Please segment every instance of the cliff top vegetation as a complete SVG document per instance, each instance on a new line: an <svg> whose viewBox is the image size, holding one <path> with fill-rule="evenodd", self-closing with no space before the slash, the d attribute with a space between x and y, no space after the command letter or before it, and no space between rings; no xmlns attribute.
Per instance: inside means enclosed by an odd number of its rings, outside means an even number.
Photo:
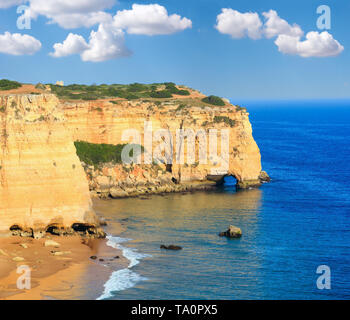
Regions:
<svg viewBox="0 0 350 320"><path fill-rule="evenodd" d="M60 98L64 99L83 100L93 100L109 98L121 98L129 100L144 98L171 98L175 95L188 96L190 95L190 90L180 89L173 83L167 82L169 83L161 83L145 84L135 83L126 85L122 84L113 84L109 85L105 84L97 85L87 85L75 84L64 86L50 84L51 90L54 93Z"/></svg>
<svg viewBox="0 0 350 320"><path fill-rule="evenodd" d="M16 81L6 80L8 79L4 79L0 80L0 90L9 90L16 89L22 86L23 85Z"/></svg>

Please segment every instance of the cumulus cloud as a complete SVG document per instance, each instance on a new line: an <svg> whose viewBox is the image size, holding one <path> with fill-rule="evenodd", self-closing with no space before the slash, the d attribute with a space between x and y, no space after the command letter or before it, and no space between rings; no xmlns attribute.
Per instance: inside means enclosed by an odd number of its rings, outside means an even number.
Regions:
<svg viewBox="0 0 350 320"><path fill-rule="evenodd" d="M125 47L124 40L124 33L122 30L114 28L100 24L97 31L92 31L90 35L89 48L82 53L81 56L82 60L85 61L99 62L117 58L122 57L128 56L132 53Z"/></svg>
<svg viewBox="0 0 350 320"><path fill-rule="evenodd" d="M217 16L217 23L215 27L220 33L227 34L236 39L242 38L247 36L252 39L257 39L261 38L262 33L261 29L262 23L258 14L252 12L242 13L236 10L224 8L222 9L222 13Z"/></svg>
<svg viewBox="0 0 350 320"><path fill-rule="evenodd" d="M63 42L64 43L57 43L53 46L55 51L52 53L50 53L50 55L57 58L62 57L68 56L74 54L79 54L88 49L88 45L85 40L81 35L70 33L67 37Z"/></svg>
<svg viewBox="0 0 350 320"><path fill-rule="evenodd" d="M8 32L3 33L5 34L0 34L0 53L3 53L13 55L31 55L35 53L40 50L42 45L40 41L33 37L28 35L24 35L17 33L12 34Z"/></svg>
<svg viewBox="0 0 350 320"><path fill-rule="evenodd" d="M112 20L112 16L102 10L110 8L117 2L114 0L51 0L29 0L30 4L31 14L33 18L42 15L48 18L50 23L58 23L62 28L69 29L83 27L90 27L99 23L105 23Z"/></svg>
<svg viewBox="0 0 350 320"><path fill-rule="evenodd" d="M247 37L254 39L258 39L263 36L268 39L272 38L276 38L275 42L280 52L292 55L298 55L302 57L329 57L338 55L345 49L338 41L334 39L332 35L325 31L321 33L314 31L307 33L305 41L300 40L305 35L300 26L296 24L291 25L285 20L279 17L276 11L272 10L262 13L265 19L263 25L258 14L253 12L241 13L232 9L222 9L222 13L217 16L217 23L215 27L220 33L227 34L236 39Z"/></svg>
<svg viewBox="0 0 350 320"><path fill-rule="evenodd" d="M336 56L340 54L344 49L344 48L338 41L334 39L332 35L325 31L321 33L313 31L306 34L306 40L302 41L301 42L300 37L298 37L287 35L279 35L274 43L277 45L279 51L285 54L295 55L299 55L302 57L327 57Z"/></svg>
<svg viewBox="0 0 350 320"><path fill-rule="evenodd" d="M157 4L143 5L133 4L131 10L126 10L118 11L114 18L114 23L115 27L126 30L129 34L152 35L172 34L192 27L192 21L184 17L184 18L176 14L168 15L166 8Z"/></svg>
<svg viewBox="0 0 350 320"><path fill-rule="evenodd" d="M115 28L114 26L108 25L100 24L97 31L91 31L88 44L82 36L70 33L63 43L58 43L54 44L54 52L49 55L58 58L76 54L80 54L82 61L100 62L121 57L129 56L131 53L126 47L124 43L124 32L120 29Z"/></svg>
<svg viewBox="0 0 350 320"><path fill-rule="evenodd" d="M82 36L70 33L64 42L54 44L54 52L49 55L57 58L75 54L80 54L82 60L85 61L99 62L122 57L128 56L132 53L126 48L124 40L124 31L132 34L153 35L170 34L187 29L192 27L192 21L186 18L182 18L176 14L168 15L166 8L157 4L145 5L134 4L131 10L126 10L118 11L114 17L106 18L106 22L100 23L97 31L91 31L88 43Z"/></svg>
<svg viewBox="0 0 350 320"><path fill-rule="evenodd" d="M52 24L56 23L65 29L73 29L77 28L82 27L88 28L100 23L104 23L108 22L112 20L112 16L106 12L101 11L97 12L93 12L84 14L80 13L65 14L52 16L48 24Z"/></svg>
<svg viewBox="0 0 350 320"><path fill-rule="evenodd" d="M266 38L272 38L279 35L287 35L299 37L303 35L303 32L299 25L295 24L291 25L285 20L279 17L276 11L275 10L271 10L267 12L263 12L263 16L264 16L266 20L264 24L264 34Z"/></svg>
<svg viewBox="0 0 350 320"><path fill-rule="evenodd" d="M1 0L0 3L0 9L8 8L14 6L22 4L25 2L27 2L27 0Z"/></svg>

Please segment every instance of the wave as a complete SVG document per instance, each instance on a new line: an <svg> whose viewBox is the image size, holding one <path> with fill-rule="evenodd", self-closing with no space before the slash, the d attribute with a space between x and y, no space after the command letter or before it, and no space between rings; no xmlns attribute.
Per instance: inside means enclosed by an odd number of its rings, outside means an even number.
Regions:
<svg viewBox="0 0 350 320"><path fill-rule="evenodd" d="M108 236L106 238L108 239L107 244L109 246L122 251L123 256L129 260L129 264L127 268L123 269L113 272L108 280L104 285L104 293L96 299L99 300L107 299L113 297L115 292L125 290L134 286L141 281L149 280L131 270L135 266L140 263L140 260L147 257L150 257L150 255L140 253L135 249L125 247L121 244L132 240L128 239L119 237Z"/></svg>

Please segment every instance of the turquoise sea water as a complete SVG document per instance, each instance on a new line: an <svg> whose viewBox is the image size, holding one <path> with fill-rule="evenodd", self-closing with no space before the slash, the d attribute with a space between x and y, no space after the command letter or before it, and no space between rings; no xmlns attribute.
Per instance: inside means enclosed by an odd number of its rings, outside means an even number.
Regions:
<svg viewBox="0 0 350 320"><path fill-rule="evenodd" d="M110 245L123 249L130 262L129 268L113 274L105 286L105 291L101 298L110 299L350 299L350 102L320 102L247 103L253 128L253 134L261 150L263 169L270 174L272 181L258 189L236 192L233 179L228 179L226 185L215 192L202 192L190 194L170 194L163 196L153 196L146 199L109 200L107 212L97 205L109 221ZM331 270L331 290L318 290L316 284L317 277L316 270L319 265L328 265ZM224 230L231 224L238 226L243 230L243 237L237 241L218 237L217 233ZM183 247L183 251L173 252L160 250L160 244L175 244ZM121 222L127 230L116 238L113 232L113 222Z"/></svg>

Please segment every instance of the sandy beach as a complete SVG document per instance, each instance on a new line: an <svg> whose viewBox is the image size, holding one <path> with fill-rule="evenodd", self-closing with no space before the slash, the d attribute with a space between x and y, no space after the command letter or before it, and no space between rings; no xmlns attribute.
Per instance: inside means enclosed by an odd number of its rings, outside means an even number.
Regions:
<svg viewBox="0 0 350 320"><path fill-rule="evenodd" d="M103 285L108 279L111 272L125 267L128 263L119 250L107 246L107 239L82 239L78 236L66 237L50 236L39 240L10 236L0 237L0 299L23 300L68 299L96 299L103 290ZM19 266L29 266L31 273L31 289L17 289L17 280L23 273L17 273ZM52 240L60 245L48 245Z"/></svg>

